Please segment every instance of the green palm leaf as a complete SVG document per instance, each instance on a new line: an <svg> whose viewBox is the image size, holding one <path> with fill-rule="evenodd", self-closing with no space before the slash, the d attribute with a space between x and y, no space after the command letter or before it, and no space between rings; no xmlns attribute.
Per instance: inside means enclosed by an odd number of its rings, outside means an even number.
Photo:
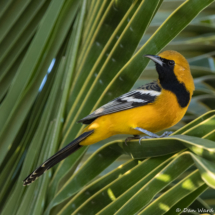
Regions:
<svg viewBox="0 0 215 215"><path fill-rule="evenodd" d="M163 0L93 1L85 0L20 0L2 0L0 4L0 129L0 210L2 215L29 214L56 214L60 215L73 214L180 214L178 209L203 207L210 210L209 205L197 197L200 195L210 203L214 201L214 194L211 188L215 188L214 177L215 144L214 77L215 68L214 61L214 21L213 12L215 8L212 0ZM22 186L22 180L41 163L77 136L84 127L75 122L107 102L132 88L158 78L153 65L143 58L144 54L156 54L163 49L173 49L179 51L188 58L195 81L196 90L187 113L181 122L173 128L174 132L169 138L144 140L140 143L135 141L124 144L124 136L103 141L104 146L97 144L91 147L83 147L26 188ZM53 61L53 68L46 72ZM109 167L111 171L107 173Z"/></svg>

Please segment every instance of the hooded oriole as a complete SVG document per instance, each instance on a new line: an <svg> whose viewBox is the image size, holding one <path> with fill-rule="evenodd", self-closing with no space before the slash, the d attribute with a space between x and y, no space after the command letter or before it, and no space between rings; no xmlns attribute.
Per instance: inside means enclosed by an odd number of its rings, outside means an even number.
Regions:
<svg viewBox="0 0 215 215"><path fill-rule="evenodd" d="M159 136L151 132L157 132L170 127L174 125L181 120L188 108L194 89L194 85L193 78L191 74L188 62L182 55L175 51L165 51L157 56L155 55L148 55L144 56L155 62L157 72L159 77L157 81L144 85L117 98L103 106L79 121L84 124L89 124L84 130L82 134L65 147L52 156L33 172L24 180L24 185L28 185L50 168L71 154L84 145L90 145L114 135L119 134L130 134L135 136L128 139L139 138L140 133L149 135L143 138L154 137L161 137L168 136L170 132L165 132L163 135Z"/></svg>

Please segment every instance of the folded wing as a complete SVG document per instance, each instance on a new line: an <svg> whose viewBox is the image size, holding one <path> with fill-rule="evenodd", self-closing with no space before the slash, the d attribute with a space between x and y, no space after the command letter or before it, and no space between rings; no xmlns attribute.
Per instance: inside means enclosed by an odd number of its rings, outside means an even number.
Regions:
<svg viewBox="0 0 215 215"><path fill-rule="evenodd" d="M89 124L93 121L100 116L125 110L145 105L149 103L153 103L157 97L161 94L161 89L158 83L159 82L153 82L142 86L135 90L129 92L113 100L99 108L89 115L82 119L78 121L84 124Z"/></svg>

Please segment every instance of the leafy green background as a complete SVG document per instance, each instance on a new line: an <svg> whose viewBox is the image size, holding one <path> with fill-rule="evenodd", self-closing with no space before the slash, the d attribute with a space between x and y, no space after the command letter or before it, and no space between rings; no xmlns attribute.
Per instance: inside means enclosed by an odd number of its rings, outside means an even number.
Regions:
<svg viewBox="0 0 215 215"><path fill-rule="evenodd" d="M214 61L215 3L211 0L144 0L106 0L102 1L90 0L1 0L0 5L0 176L0 211L2 215L46 214L58 215L77 214L159 214L180 214L184 208L209 210L211 215L215 206L215 124L215 68ZM41 163L80 134L84 126L76 122L97 108L119 95L157 78L153 63L142 56L146 54L155 54L168 49L179 51L188 59L195 82L196 89L187 113L181 121L171 129L175 133L168 138L143 140L140 145L137 140L124 145L125 135L119 135L88 147L83 147L53 168L28 187L22 187L22 180ZM188 214L198 214L198 212L191 212Z"/></svg>

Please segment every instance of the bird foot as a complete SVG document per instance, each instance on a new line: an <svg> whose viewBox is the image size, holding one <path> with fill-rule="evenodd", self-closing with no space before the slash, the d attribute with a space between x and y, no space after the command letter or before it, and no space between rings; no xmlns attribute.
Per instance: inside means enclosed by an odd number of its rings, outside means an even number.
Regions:
<svg viewBox="0 0 215 215"><path fill-rule="evenodd" d="M125 140L125 143L128 147L127 142L128 142L134 139L138 139L142 138L138 135L135 135L131 137L127 137Z"/></svg>
<svg viewBox="0 0 215 215"><path fill-rule="evenodd" d="M141 128L137 127L134 129L137 130L143 133L148 135L149 136L144 136L139 138L139 142L141 145L141 140L144 139L159 138L166 137L173 133L172 131L166 131L161 135L160 136L156 134Z"/></svg>

